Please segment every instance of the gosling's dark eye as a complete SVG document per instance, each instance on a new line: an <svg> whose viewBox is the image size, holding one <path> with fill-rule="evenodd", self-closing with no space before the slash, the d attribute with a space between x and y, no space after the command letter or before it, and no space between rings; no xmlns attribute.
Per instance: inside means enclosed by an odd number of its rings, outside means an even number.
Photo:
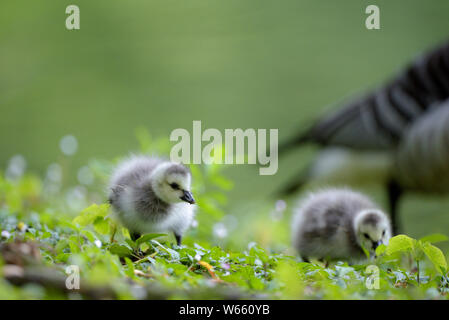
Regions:
<svg viewBox="0 0 449 320"><path fill-rule="evenodd" d="M170 185L172 189L177 190L179 189L179 185L176 183L171 183Z"/></svg>
<svg viewBox="0 0 449 320"><path fill-rule="evenodd" d="M363 236L367 239L369 240L370 238L368 234L366 233L364 233Z"/></svg>
<svg viewBox="0 0 449 320"><path fill-rule="evenodd" d="M386 230L383 230L382 236L385 236Z"/></svg>

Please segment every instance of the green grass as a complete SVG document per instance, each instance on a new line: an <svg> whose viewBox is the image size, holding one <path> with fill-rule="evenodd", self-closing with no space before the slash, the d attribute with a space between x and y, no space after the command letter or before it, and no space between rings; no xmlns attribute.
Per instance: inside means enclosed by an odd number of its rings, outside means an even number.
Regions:
<svg viewBox="0 0 449 320"><path fill-rule="evenodd" d="M433 298L431 290L441 292L439 273L424 261L423 274L432 276L429 284L415 285L414 265L393 264L393 275L383 261L378 262L386 277L381 290L367 291L363 284L363 266L348 272L347 276L357 278L346 287L336 277L338 265L327 267L299 263L289 245L289 222L295 199L288 200L286 210L277 213L272 193L291 176L312 161L316 150L308 147L282 160L276 176L259 176L255 167L246 165L195 169L196 191L200 196L199 226L187 235L184 249L173 248L165 239L156 238L165 248L175 250L183 259L175 259L153 242L149 242L148 254L154 254L159 270L148 260L133 267L154 277L149 279L131 273L129 264L122 264L110 250L109 235L77 226L72 221L84 208L105 202L104 189L109 169L119 157L136 150L151 151L153 147L144 148L135 137L135 129L141 126L165 142L174 128L191 128L193 120L202 120L204 128L278 128L280 141L285 139L327 110L337 107L342 98L380 85L419 53L447 39L449 26L447 0L434 0L431 5L420 0L376 1L381 9L381 31L367 31L364 27L364 9L371 1L350 0L337 4L332 0L286 0L279 3L267 0L191 0L120 1L116 0L76 1L81 10L81 31L65 30L65 7L74 2L44 0L37 2L4 0L0 5L0 115L1 229L12 233L7 243L22 239L44 243L38 265L57 268L59 275L73 259L83 264L82 273L85 280L102 283L106 273L121 283L127 276L140 283L158 283L168 296L177 298L168 288L182 284L181 296L203 295L210 283L242 290L249 294L263 294L271 297L352 298L360 291L361 297L392 298ZM449 228L449 198L408 194L401 205L401 216L405 233L417 239L429 234L446 233ZM8 297L55 297L61 294L32 284L20 289L2 281L0 293ZM24 155L28 163L27 174L19 181L8 181L4 174L9 159L16 154ZM49 193L46 168L56 161L64 170L61 190ZM196 245L215 252L204 257L221 281L214 281L205 267L188 260ZM58 147L59 139L66 134L76 135L80 148L72 158L62 156ZM75 189L77 170L87 164L95 174L95 184ZM371 195L381 204L387 204L381 185L352 185ZM214 260L226 253L233 257L228 263L238 269L231 280ZM214 237L213 228L220 221L228 230L227 238ZM126 282L121 288L125 297L134 296ZM16 231L20 221L30 226L26 231ZM396 278L395 271L406 275L405 284ZM297 287L284 289L283 284L298 281ZM449 242L440 242L438 246L448 253ZM254 270L253 288L248 283L250 270ZM92 238L103 241L101 249L93 245ZM121 235L118 244L127 246L126 236ZM261 266L250 259L260 254ZM69 194L80 196L72 201L66 201ZM254 242L258 244L250 250L247 245ZM167 145L159 151L167 155ZM56 251L49 249L62 242Z"/></svg>
<svg viewBox="0 0 449 320"><path fill-rule="evenodd" d="M189 231L181 248L175 245L171 235L148 234L135 241L130 240L129 232L112 219L109 204L105 203L101 192L114 161L95 160L90 162L90 169L94 174L96 183L88 188L83 197L73 199L69 196L70 185L63 186L58 192L48 193L50 181L28 173L18 180L7 179L0 173L0 229L2 233L0 244L0 299L76 299L80 298L111 299L358 299L447 299L449 277L445 254L429 243L448 240L444 235L433 235L419 241L402 235L392 239L387 247L379 246L376 258L372 257L363 264L349 264L343 261L333 262L327 266L320 262L305 263L300 260L289 244L289 209L275 204L272 200L258 206L248 206L245 217L233 217L228 212L228 193L233 184L222 171L222 166L191 166L194 180L193 191L198 202L197 225ZM80 290L66 290L67 266L76 265L80 271ZM142 151L160 151L168 146L161 141L153 141L142 139ZM368 287L371 281L373 265L379 276L378 288ZM228 234L216 233L217 223L222 223ZM80 210L75 208L82 202L87 208Z"/></svg>
<svg viewBox="0 0 449 320"><path fill-rule="evenodd" d="M8 160L15 154L24 155L32 172L43 174L48 165L60 157L58 146L60 138L67 134L76 135L80 146L76 155L70 159L71 169L65 178L75 183L76 170L92 158L111 158L139 149L134 137L134 128L144 126L155 136L167 137L174 128L191 128L193 120L202 120L204 128L279 128L279 139L284 140L327 109L335 107L342 98L376 86L390 77L418 53L448 38L447 0L434 0L431 5L419 0L377 1L381 11L381 30L369 31L364 28L364 9L369 1L350 0L337 4L333 1L287 0L277 3L268 0L188 1L179 0L123 1L113 0L77 1L81 11L81 30L72 32L64 29L65 7L73 2L44 0L39 2L19 1L3 1L0 5L0 143L0 167L5 168ZM311 153L301 152L282 163L277 176L265 177L255 175L255 169L249 166L234 166L226 173L236 182L230 194L232 212L240 211L247 202L261 203L292 174L312 160ZM429 233L446 230L449 226L443 211L449 211L448 201L410 196L404 202L404 231L416 237ZM383 202L381 191L376 188L375 192Z"/></svg>

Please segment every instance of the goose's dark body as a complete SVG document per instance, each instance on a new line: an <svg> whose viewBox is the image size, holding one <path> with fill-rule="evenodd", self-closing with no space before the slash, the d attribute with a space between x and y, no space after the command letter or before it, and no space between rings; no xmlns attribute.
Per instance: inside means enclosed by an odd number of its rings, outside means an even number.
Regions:
<svg viewBox="0 0 449 320"><path fill-rule="evenodd" d="M449 98L449 43L448 43L418 58L396 77L384 86L365 95L351 101L335 112L318 120L307 132L294 139L284 146L286 148L306 142L312 142L324 145L335 145L362 150L387 150L396 148L412 124L426 113L431 112Z"/></svg>

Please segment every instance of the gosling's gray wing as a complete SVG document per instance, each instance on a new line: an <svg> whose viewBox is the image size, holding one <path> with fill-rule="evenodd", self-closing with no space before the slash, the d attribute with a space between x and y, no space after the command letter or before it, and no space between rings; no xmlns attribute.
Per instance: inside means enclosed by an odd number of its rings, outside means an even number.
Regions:
<svg viewBox="0 0 449 320"><path fill-rule="evenodd" d="M165 161L163 159L155 157L143 156L134 156L120 163L113 173L110 184L109 201L112 205L119 206L119 200L126 188L131 187L135 188L138 187L143 178L149 174L160 164Z"/></svg>
<svg viewBox="0 0 449 320"><path fill-rule="evenodd" d="M168 214L171 206L167 203L159 198L157 196L151 186L138 186L134 191L134 207L136 212L143 221L157 221Z"/></svg>
<svg viewBox="0 0 449 320"><path fill-rule="evenodd" d="M329 207L319 214L311 214L305 226L300 240L298 244L298 250L306 256L309 255L320 258L329 258L329 256L335 258L344 258L348 256L361 256L363 252L357 242L352 226L351 214L346 211L346 207Z"/></svg>
<svg viewBox="0 0 449 320"><path fill-rule="evenodd" d="M128 161L123 163L117 170L117 175L114 184L124 186L135 185L140 182L143 178L147 176L160 164L164 162L162 159L154 157L138 156L140 157L133 157Z"/></svg>
<svg viewBox="0 0 449 320"><path fill-rule="evenodd" d="M347 201L343 199L346 195L343 191L337 190L338 191L329 190L313 197L303 210L304 218L304 232L310 239L317 238L328 240L334 238L337 233L343 228L345 228L351 218L352 214L349 210L353 210L351 201Z"/></svg>

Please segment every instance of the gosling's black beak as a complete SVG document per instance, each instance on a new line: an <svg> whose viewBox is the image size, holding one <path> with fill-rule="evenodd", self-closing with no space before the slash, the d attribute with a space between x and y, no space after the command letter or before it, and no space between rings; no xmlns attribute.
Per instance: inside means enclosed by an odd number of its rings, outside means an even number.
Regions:
<svg viewBox="0 0 449 320"><path fill-rule="evenodd" d="M380 240L376 242L374 240L372 244L373 250L377 250L376 249L381 243L382 245L382 241Z"/></svg>
<svg viewBox="0 0 449 320"><path fill-rule="evenodd" d="M183 191L183 196L180 197L180 199L191 204L195 204L195 199L193 197L192 193L188 191L183 190L185 191Z"/></svg>

